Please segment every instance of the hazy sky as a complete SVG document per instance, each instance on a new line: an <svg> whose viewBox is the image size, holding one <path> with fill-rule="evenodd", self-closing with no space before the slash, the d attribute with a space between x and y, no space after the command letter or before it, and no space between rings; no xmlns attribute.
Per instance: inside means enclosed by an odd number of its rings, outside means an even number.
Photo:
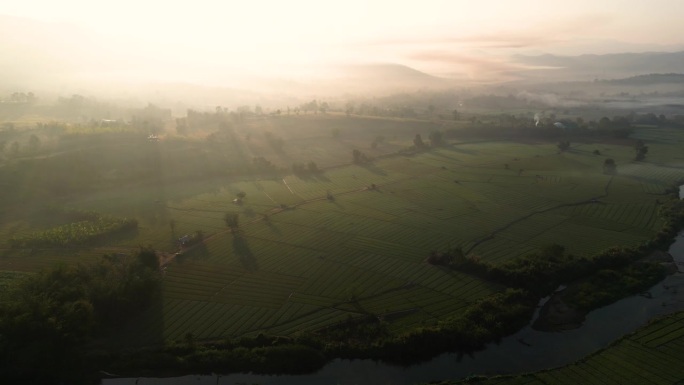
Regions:
<svg viewBox="0 0 684 385"><path fill-rule="evenodd" d="M101 50L98 54L128 55L115 69L146 76L152 73L160 77L192 72L210 74L219 69L226 75L245 72L298 76L321 64L372 62L391 62L405 64L434 74L465 73L475 76L479 73L494 73L511 65L505 56L515 53L537 53L548 52L566 54L653 50L684 47L684 0L449 0L393 1L377 0L314 1L302 0L278 1L218 1L72 0L23 0L0 2L0 14L61 23L50 26L56 31L76 26L82 29L68 38L78 40L78 36ZM4 41L15 37L0 36Z"/></svg>

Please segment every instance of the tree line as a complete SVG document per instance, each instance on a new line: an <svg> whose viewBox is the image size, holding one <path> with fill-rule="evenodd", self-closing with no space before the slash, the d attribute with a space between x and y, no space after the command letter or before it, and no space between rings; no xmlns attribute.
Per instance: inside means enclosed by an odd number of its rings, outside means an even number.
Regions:
<svg viewBox="0 0 684 385"><path fill-rule="evenodd" d="M82 383L95 372L87 359L88 346L95 340L114 333L136 313L142 310L156 298L160 285L157 256L153 250L141 249L137 254L128 256L106 256L92 265L62 265L28 276L0 294L0 378L11 383Z"/></svg>

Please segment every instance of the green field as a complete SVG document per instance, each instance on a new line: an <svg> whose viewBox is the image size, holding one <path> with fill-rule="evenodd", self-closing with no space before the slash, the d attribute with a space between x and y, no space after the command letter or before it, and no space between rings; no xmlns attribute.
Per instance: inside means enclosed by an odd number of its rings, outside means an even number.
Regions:
<svg viewBox="0 0 684 385"><path fill-rule="evenodd" d="M456 384L501 385L538 385L577 384L600 385L607 384L634 385L649 384L680 384L684 376L684 366L681 365L680 358L684 351L684 313L680 312L653 322L605 349L573 364L551 370L511 377L496 377L488 379L468 379Z"/></svg>
<svg viewBox="0 0 684 385"><path fill-rule="evenodd" d="M10 249L7 244L0 257L0 270L29 272L61 262L92 260L106 253L126 253L143 245L171 254L178 251L177 238L201 230L206 241L185 251L165 267L162 298L129 327L123 342L142 344L181 339L189 333L204 340L261 333L287 335L323 328L351 318L372 314L388 321L392 330L406 330L457 315L469 304L504 289L501 285L424 262L431 251L460 247L468 254L496 264L556 242L563 245L569 253L588 257L614 245L637 246L655 235L665 222L656 214L666 189L684 176L677 143L684 139L684 132L673 130L641 130L634 135L649 139L650 152L646 162L634 162L632 148L612 143L573 143L569 151L560 153L554 143L487 141L458 142L422 152L388 155L407 146L417 131L427 137L432 124L378 119L348 122L342 117L304 118L300 127L294 118L277 122L266 120L236 129L239 147L248 158L273 154L259 139L259 132L277 132L285 139L284 149L272 158L278 167L286 167L293 161L315 160L325 171L304 178L284 172L279 176L213 175L191 179L172 178L185 164L173 158L186 150L198 155L187 158L213 168L215 157L224 156L229 168L236 155L225 148L212 150L210 144L198 139L176 139L153 143L112 143L119 152L144 151L143 161L154 164L156 179L121 185L100 178L101 188L53 199L53 203L123 218L135 218L139 224L137 233L102 244L59 249ZM25 208L48 197L37 194L18 206L4 207L5 218L0 225L0 235L6 240L58 225ZM351 165L351 149L360 148L378 158L370 164ZM30 182L30 168L42 166L41 160L29 159L4 166L15 170L26 165L24 179ZM222 219L227 212L239 213L239 232L231 233ZM610 156L618 165L618 176L603 175L602 164ZM378 134L388 139L375 154L367 147ZM55 154L52 162L72 161L68 154ZM241 190L246 195L241 206L231 202ZM340 128L344 139L331 138L330 129ZM21 202L21 190L6 194L15 202ZM251 128L255 134L248 140L244 136ZM121 172L119 163L108 171ZM97 151L107 153L107 142Z"/></svg>

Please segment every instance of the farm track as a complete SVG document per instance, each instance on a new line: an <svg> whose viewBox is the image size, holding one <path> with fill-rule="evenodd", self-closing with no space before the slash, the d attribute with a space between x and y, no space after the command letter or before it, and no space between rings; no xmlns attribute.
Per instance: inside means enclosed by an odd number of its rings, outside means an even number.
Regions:
<svg viewBox="0 0 684 385"><path fill-rule="evenodd" d="M319 197L321 198L316 198L305 200L299 203L283 208L273 208L267 213L271 216L309 204L317 202L326 201L327 197ZM202 242L185 249L184 252L190 251L202 244L214 238L232 231L233 230L228 229L210 235L204 238ZM376 188L384 187L414 179L421 178L418 176L411 176L409 177L403 178L383 184L376 185ZM359 188L336 193L335 196L346 195L369 191L368 187ZM217 212L224 212L219 210L193 209L187 209L175 208L171 206L166 206L167 208L175 210L186 211ZM258 218L251 221L248 223L256 223L265 219L263 218ZM441 171L439 170L425 175L431 175ZM291 190L288 185L288 188L293 195L297 195ZM273 199L269 196L271 200Z"/></svg>
<svg viewBox="0 0 684 385"><path fill-rule="evenodd" d="M299 320L305 319L313 315L329 309L332 309L352 314L361 315L371 315L380 318L386 315L382 314L375 315L365 310L360 304L361 301L382 297L384 295L403 290L407 290L413 287L413 284L408 283L379 292L368 296L356 298L348 301L343 301L335 302L326 307L322 307L302 314L294 318L290 318L283 322L272 324L267 327L263 327L254 329L249 329L244 333L252 333L264 331L298 321ZM419 311L423 309L412 308L393 312L389 314L411 312ZM341 307L344 305L351 305L358 311L353 311ZM290 297L296 292L292 292L288 298L288 303ZM331 327L335 325L330 325L323 328Z"/></svg>
<svg viewBox="0 0 684 385"><path fill-rule="evenodd" d="M533 212L516 219L496 229L485 237L473 243L470 248L469 248L463 252L468 255L474 248L492 239L499 233L508 229L512 226L518 223L537 215L542 214L565 207L570 207L588 204L596 204L595 200L607 197L608 195L608 189L614 177L611 177L606 185L604 189L604 194L595 197L588 200L583 200L578 202L562 204L545 209Z"/></svg>

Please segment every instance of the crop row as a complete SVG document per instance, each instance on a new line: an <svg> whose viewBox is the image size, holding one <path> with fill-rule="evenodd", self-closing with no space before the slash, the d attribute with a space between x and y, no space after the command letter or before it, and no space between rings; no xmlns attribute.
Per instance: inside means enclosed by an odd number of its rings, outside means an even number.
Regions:
<svg viewBox="0 0 684 385"><path fill-rule="evenodd" d="M673 183L683 178L684 178L684 170L672 168L660 167L655 167L650 165L634 164L634 163L620 170L620 174L640 177L652 181L660 181L669 184Z"/></svg>
<svg viewBox="0 0 684 385"><path fill-rule="evenodd" d="M559 243L566 247L570 253L587 256L600 252L610 247L618 245L630 246L638 244L648 238L646 234L639 235L605 230L576 225L569 223L565 223L528 241L530 245L540 248L553 243Z"/></svg>
<svg viewBox="0 0 684 385"><path fill-rule="evenodd" d="M657 348L675 342L681 345L684 345L684 320L682 314L678 316L672 316L665 319L639 333L632 338L633 340L650 348Z"/></svg>
<svg viewBox="0 0 684 385"><path fill-rule="evenodd" d="M462 288L475 282L484 282L477 278L462 273L452 272L448 272L425 263L413 263L378 255L369 255L349 262L357 266L377 272L380 274L397 278L409 283L424 286L437 291L442 291L451 295L458 294Z"/></svg>
<svg viewBox="0 0 684 385"><path fill-rule="evenodd" d="M501 234L480 244L473 249L471 253L480 257L489 262L495 263L523 255L535 251L537 248L525 242L517 242L512 240L507 237L507 231Z"/></svg>
<svg viewBox="0 0 684 385"><path fill-rule="evenodd" d="M469 299L477 299L495 292L498 288L492 284L462 273L448 272L425 263L410 263L402 261L396 261L387 257L372 255L350 262L364 268L375 271L381 274L395 277L413 285L418 285L435 292L444 293L452 298Z"/></svg>
<svg viewBox="0 0 684 385"><path fill-rule="evenodd" d="M520 243L524 243L528 240L540 235L547 231L563 224L568 219L565 216L559 215L552 211L553 212L537 214L513 224L497 235L498 236L520 244ZM485 244L489 242L488 240Z"/></svg>
<svg viewBox="0 0 684 385"><path fill-rule="evenodd" d="M271 308L280 306L290 292L294 291L302 282L300 278L267 272L245 273L240 275L232 274L218 279L209 272L200 272L194 271L195 278L190 274L182 277L166 276L164 290L165 297L171 298L251 305ZM269 285L263 285L266 281Z"/></svg>
<svg viewBox="0 0 684 385"><path fill-rule="evenodd" d="M651 229L657 223L657 208L655 203L601 203L599 202L565 208L560 211L576 217L595 218L611 221L617 224L624 224L644 229ZM580 220L583 224L591 225L590 221L588 222ZM601 221L596 223L600 225Z"/></svg>
<svg viewBox="0 0 684 385"><path fill-rule="evenodd" d="M317 312L308 314L301 318L295 319L277 326L269 328L269 332L276 334L281 334L288 335L299 331L316 330L346 320L350 313L334 309L325 308Z"/></svg>
<svg viewBox="0 0 684 385"><path fill-rule="evenodd" d="M171 340L180 339L188 333L192 333L198 338L223 337L242 334L240 333L259 327L261 320L268 319L267 315L275 310L258 307L197 301L179 301L179 305L175 307L173 311L165 315L165 338Z"/></svg>
<svg viewBox="0 0 684 385"><path fill-rule="evenodd" d="M420 249L416 249L384 240L357 236L346 243L344 247L362 252L366 252L381 255L386 255L394 258L403 259L409 261L418 261L424 258L425 251Z"/></svg>
<svg viewBox="0 0 684 385"><path fill-rule="evenodd" d="M352 267L348 267L335 263L329 262L323 264L298 290L304 293L313 294L320 296L340 299L345 301L352 297L357 297L370 295L390 288L402 286L403 282L399 280L369 271Z"/></svg>

